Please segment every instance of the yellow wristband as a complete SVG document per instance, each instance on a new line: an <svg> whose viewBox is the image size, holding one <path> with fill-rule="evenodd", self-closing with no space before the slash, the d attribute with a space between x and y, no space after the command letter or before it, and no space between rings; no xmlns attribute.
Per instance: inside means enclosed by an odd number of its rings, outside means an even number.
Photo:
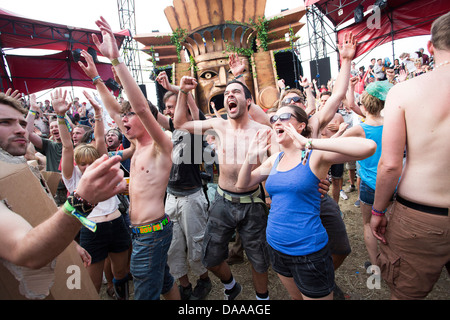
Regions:
<svg viewBox="0 0 450 320"><path fill-rule="evenodd" d="M124 62L123 58L122 57L118 57L112 60L111 61L112 65L115 66L119 65L120 63Z"/></svg>

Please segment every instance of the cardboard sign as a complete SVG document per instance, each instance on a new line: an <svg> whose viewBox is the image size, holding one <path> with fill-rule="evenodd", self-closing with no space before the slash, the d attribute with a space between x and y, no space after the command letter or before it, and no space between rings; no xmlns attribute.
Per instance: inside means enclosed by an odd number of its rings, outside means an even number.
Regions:
<svg viewBox="0 0 450 320"><path fill-rule="evenodd" d="M57 210L53 197L44 190L48 190L44 178L38 179L26 163L16 164L8 163L0 160L0 200L5 202L11 210L20 215L34 227L51 217ZM67 300L88 300L99 299L99 296L77 251L74 243L71 243L56 259L54 264L42 269L42 273L32 272L32 277L38 279L38 285L44 283L45 278L39 280L39 277L48 277L52 284L48 295L44 299ZM24 284L17 280L17 274L13 275L6 263L0 260L0 299L13 299L17 300L28 299L22 292L28 288Z"/></svg>

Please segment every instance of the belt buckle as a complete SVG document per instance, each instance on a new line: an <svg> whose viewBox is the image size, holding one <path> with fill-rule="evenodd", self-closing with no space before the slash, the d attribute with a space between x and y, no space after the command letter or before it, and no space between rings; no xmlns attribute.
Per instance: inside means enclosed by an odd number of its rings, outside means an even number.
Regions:
<svg viewBox="0 0 450 320"><path fill-rule="evenodd" d="M238 197L229 196L231 197L231 202L235 204L240 204L240 198Z"/></svg>

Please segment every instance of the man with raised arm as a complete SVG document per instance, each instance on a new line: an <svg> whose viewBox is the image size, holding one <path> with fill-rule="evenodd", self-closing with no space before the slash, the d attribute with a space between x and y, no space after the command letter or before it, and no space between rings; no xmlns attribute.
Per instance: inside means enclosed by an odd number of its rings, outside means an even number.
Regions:
<svg viewBox="0 0 450 320"><path fill-rule="evenodd" d="M234 232L238 231L248 258L251 263L254 287L256 292L257 299L268 299L267 272L269 265L265 235L267 216L265 203L260 197L261 191L259 185L248 186L244 189L239 189L235 185L239 172L246 155L249 144L258 130L263 128L270 129L269 127L254 121L249 118L248 112L252 99L249 89L242 83L238 81L232 81L228 84L224 93L224 104L229 119L216 118L200 121L188 121L186 116L187 100L187 94L197 86L197 81L190 77L182 77L179 94L175 111L174 124L177 129L183 129L195 134L201 134L213 129L218 135L217 151L220 165L220 172L216 197L210 208L203 246L203 264L221 280L225 288L225 299L233 300L241 291L241 286L234 279L229 266L225 261L228 255L228 244Z"/></svg>
<svg viewBox="0 0 450 320"><path fill-rule="evenodd" d="M136 141L136 149L131 161L129 190L130 198L130 217L133 236L133 250L131 260L131 272L134 278L134 287L135 299L158 300L161 293L168 299L179 299L179 293L167 264L167 254L172 238L172 223L165 212L164 199L172 163L171 159L172 143L170 139L163 131L152 114L149 104L121 58L114 35L110 26L102 16L96 23L100 29L103 38L101 43L94 33L93 40L101 54L110 59L130 102L124 102L121 116L126 135Z"/></svg>
<svg viewBox="0 0 450 320"><path fill-rule="evenodd" d="M424 299L440 276L444 266L450 264L450 221L448 216L450 205L450 190L448 186L450 179L450 145L447 140L450 135L450 27L450 12L435 20L431 28L431 39L428 43L428 50L435 60L435 70L396 85L390 90L386 98L382 142L382 154L378 165L374 204L372 208L371 228L374 236L381 241L380 252L377 263L380 267L382 275L390 287L392 299ZM389 209L387 221L385 213L395 192L394 203ZM406 149L406 162L403 168L403 157Z"/></svg>

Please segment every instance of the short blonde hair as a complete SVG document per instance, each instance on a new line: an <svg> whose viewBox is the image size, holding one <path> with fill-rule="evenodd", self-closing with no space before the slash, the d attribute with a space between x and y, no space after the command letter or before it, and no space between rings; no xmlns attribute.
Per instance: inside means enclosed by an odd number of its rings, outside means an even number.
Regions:
<svg viewBox="0 0 450 320"><path fill-rule="evenodd" d="M78 165L83 163L86 164L91 164L100 157L100 153L98 151L93 145L87 144L79 144L74 150L74 159L77 164Z"/></svg>

